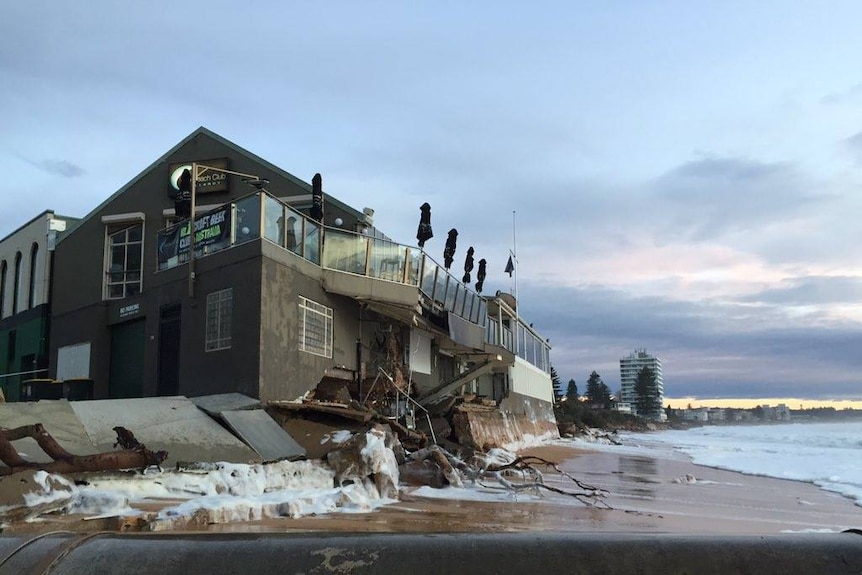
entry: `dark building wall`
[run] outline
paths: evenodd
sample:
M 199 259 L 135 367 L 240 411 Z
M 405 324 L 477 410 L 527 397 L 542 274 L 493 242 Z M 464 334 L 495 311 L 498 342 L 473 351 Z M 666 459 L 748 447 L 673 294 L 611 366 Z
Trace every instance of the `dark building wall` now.
M 322 288 L 320 268 L 285 250 L 280 249 L 264 241 L 262 271 L 262 302 L 260 340 L 261 368 L 261 400 L 291 400 L 299 397 L 316 386 L 329 368 L 343 367 L 353 371 L 356 367 L 356 340 L 359 336 L 359 305 L 352 299 L 328 293 Z M 301 324 L 300 295 L 333 309 L 333 358 L 326 358 L 300 350 Z
M 47 368 L 48 346 L 47 342 L 48 322 L 48 305 L 44 304 L 0 321 L 0 374 L 16 373 Z M 19 396 L 20 383 L 27 379 L 48 377 L 48 371 L 0 378 L 0 384 L 7 401 L 17 401 Z
M 261 324 L 261 272 L 260 239 L 198 260 L 196 266 L 195 297 L 190 304 L 188 298 L 182 298 L 182 347 L 180 357 L 180 395 L 194 396 L 218 393 L 237 392 L 254 397 L 259 397 L 260 352 L 259 347 Z M 232 319 L 232 340 L 230 349 L 205 352 L 205 342 L 207 311 L 207 294 L 227 288 L 233 288 Z M 188 279 L 184 276 L 181 281 L 161 288 L 161 305 L 172 303 L 188 292 Z M 156 351 L 148 356 L 157 359 L 158 345 Z M 154 383 L 158 374 L 154 373 L 151 379 Z M 157 368 L 157 361 L 153 361 L 153 370 Z

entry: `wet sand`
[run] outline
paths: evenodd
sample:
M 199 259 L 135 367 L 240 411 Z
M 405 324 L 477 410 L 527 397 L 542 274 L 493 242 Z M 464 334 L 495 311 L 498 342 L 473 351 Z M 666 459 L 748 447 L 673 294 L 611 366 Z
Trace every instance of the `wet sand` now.
M 570 498 L 550 493 L 542 497 L 522 493 L 515 501 L 505 496 L 499 501 L 476 501 L 449 499 L 430 499 L 406 493 L 399 502 L 368 514 L 349 514 L 266 521 L 261 523 L 210 526 L 210 530 L 223 532 L 266 531 L 461 532 L 517 532 L 536 531 L 579 532 L 634 532 L 700 534 L 776 534 L 784 532 L 838 531 L 862 527 L 862 509 L 851 500 L 805 483 L 746 475 L 694 465 L 688 461 L 589 451 L 561 445 L 550 445 L 521 452 L 560 463 L 562 469 L 583 481 L 608 492 L 605 501 L 612 509 L 588 507 Z M 556 487 L 573 490 L 574 484 L 553 472 L 545 474 L 545 482 Z M 674 482 L 687 474 L 696 477 L 695 483 Z

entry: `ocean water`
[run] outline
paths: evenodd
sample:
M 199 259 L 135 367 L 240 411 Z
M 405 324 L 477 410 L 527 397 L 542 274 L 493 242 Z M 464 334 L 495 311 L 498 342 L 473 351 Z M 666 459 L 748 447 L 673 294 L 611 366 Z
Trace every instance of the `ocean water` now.
M 709 426 L 682 431 L 673 430 L 642 434 L 626 434 L 622 436 L 626 446 L 648 450 L 665 451 L 669 449 L 690 456 L 696 464 L 751 474 L 813 483 L 825 490 L 836 492 L 855 500 L 862 507 L 862 422 L 839 423 L 805 423 L 747 426 Z

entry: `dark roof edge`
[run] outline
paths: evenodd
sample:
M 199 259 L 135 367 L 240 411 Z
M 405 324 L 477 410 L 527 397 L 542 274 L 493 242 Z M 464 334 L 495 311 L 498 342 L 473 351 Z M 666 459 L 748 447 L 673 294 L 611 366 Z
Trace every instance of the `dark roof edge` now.
M 7 235 L 0 239 L 0 243 L 5 241 L 17 233 L 37 220 L 41 218 L 47 214 L 51 214 L 56 215 L 53 210 L 49 209 L 45 209 L 37 215 L 18 227 Z
M 58 244 L 69 237 L 84 223 L 90 219 L 103 208 L 136 183 L 157 166 L 198 135 L 203 134 L 234 150 L 255 162 L 289 180 L 310 192 L 313 191 L 311 185 L 264 159 L 204 127 L 200 126 L 190 134 L 145 168 L 132 179 L 111 195 L 80 219 L 77 226 L 59 239 Z M 340 208 L 350 212 L 354 212 L 357 217 L 362 217 L 362 213 L 326 193 L 327 198 Z

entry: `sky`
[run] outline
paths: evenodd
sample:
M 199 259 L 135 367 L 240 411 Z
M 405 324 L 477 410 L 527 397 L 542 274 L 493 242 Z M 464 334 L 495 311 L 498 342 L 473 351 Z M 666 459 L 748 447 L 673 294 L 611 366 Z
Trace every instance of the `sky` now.
M 204 126 L 307 181 L 320 171 L 326 192 L 357 208 L 373 207 L 376 227 L 400 242 L 414 244 L 420 204 L 430 202 L 435 236 L 425 247 L 439 262 L 448 229 L 459 230 L 457 262 L 471 244 L 489 262 L 485 293 L 517 290 L 520 311 L 553 346 L 551 359 L 563 382 L 574 378 L 582 390 L 594 369 L 614 391 L 619 387 L 619 359 L 640 347 L 662 359 L 666 396 L 701 399 L 789 397 L 816 400 L 862 400 L 862 225 L 862 67 L 861 3 L 855 2 L 447 2 L 109 2 L 63 3 L 29 0 L 0 7 L 0 174 L 0 238 L 45 209 L 82 217 L 199 126 Z M 517 283 L 503 273 L 510 249 L 517 250 Z

